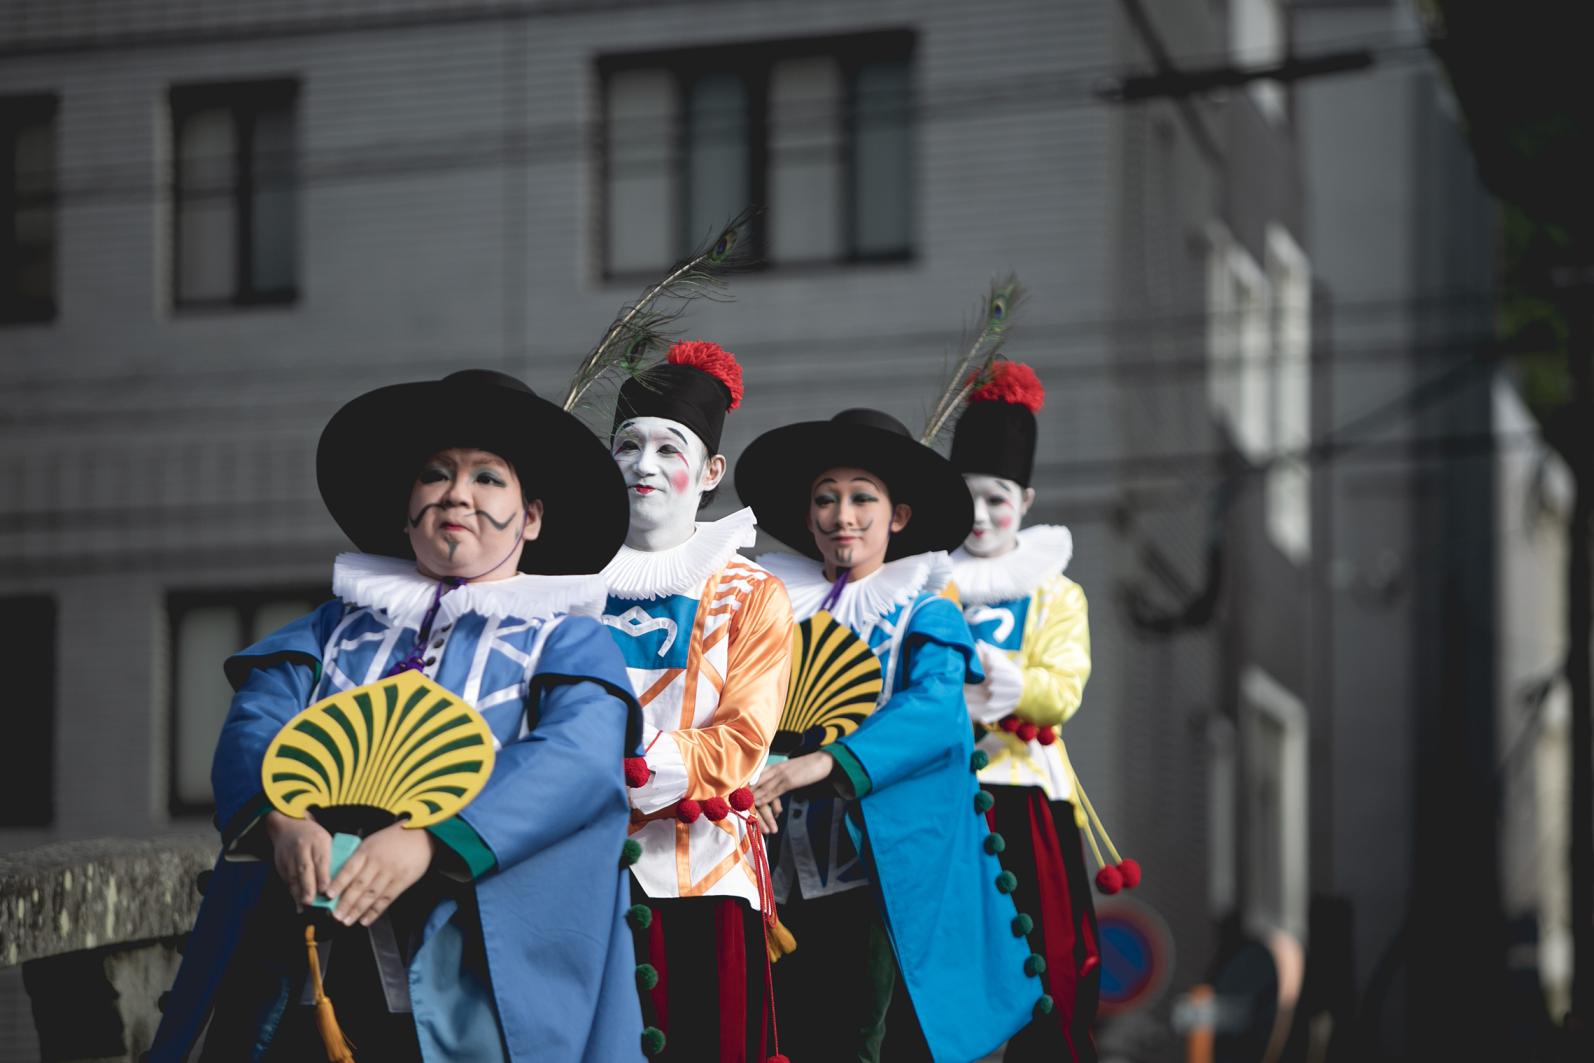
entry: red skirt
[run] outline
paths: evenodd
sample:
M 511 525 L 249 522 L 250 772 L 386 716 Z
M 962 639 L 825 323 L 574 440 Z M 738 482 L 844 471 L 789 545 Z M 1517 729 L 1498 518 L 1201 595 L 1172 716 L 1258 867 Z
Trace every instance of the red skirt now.
M 1033 1060 L 1095 1063 L 1097 1056 L 1091 1032 L 1097 1009 L 1100 973 L 1099 936 L 1082 841 L 1072 802 L 1050 801 L 1039 787 L 985 785 L 996 801 L 987 815 L 992 827 L 1007 842 L 1000 861 L 1019 880 L 1013 895 L 1019 911 L 1029 915 L 1035 924 L 1029 936 L 1032 950 L 1046 958 L 1044 978 L 1055 1005 L 1053 1012 L 1038 1017 L 1009 1041 L 1004 1059 L 1010 1063 Z

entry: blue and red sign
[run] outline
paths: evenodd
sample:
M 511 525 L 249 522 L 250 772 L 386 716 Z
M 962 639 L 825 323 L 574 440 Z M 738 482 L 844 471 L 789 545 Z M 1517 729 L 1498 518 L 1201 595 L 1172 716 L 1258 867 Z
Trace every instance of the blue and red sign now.
M 1098 911 L 1101 956 L 1100 1005 L 1103 1013 L 1121 1012 L 1145 1005 L 1160 995 L 1167 982 L 1173 961 L 1173 942 L 1165 921 L 1150 907 L 1139 901 L 1123 897 L 1104 901 Z

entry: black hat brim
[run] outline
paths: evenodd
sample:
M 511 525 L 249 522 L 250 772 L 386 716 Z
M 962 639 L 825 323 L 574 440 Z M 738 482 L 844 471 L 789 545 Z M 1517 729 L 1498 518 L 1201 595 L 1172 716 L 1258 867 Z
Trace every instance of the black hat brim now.
M 844 466 L 864 469 L 883 479 L 892 503 L 906 503 L 913 509 L 907 526 L 893 536 L 886 555 L 887 561 L 930 551 L 954 549 L 965 540 L 974 521 L 972 500 L 961 474 L 942 456 L 907 436 L 870 425 L 817 421 L 787 425 L 762 434 L 745 449 L 734 470 L 735 489 L 741 501 L 754 510 L 760 528 L 787 546 L 811 558 L 822 560 L 822 555 L 807 525 L 811 486 L 825 470 Z
M 340 409 L 324 429 L 317 451 L 317 480 L 323 500 L 337 524 L 362 552 L 402 558 L 414 557 L 404 530 L 408 498 L 421 464 L 434 453 L 451 448 L 474 448 L 494 453 L 513 465 L 526 497 L 543 501 L 541 534 L 521 554 L 519 571 L 542 574 L 598 573 L 618 551 L 628 530 L 629 512 L 623 477 L 605 446 L 577 418 L 533 393 L 481 382 L 442 380 L 390 385 L 359 396 Z

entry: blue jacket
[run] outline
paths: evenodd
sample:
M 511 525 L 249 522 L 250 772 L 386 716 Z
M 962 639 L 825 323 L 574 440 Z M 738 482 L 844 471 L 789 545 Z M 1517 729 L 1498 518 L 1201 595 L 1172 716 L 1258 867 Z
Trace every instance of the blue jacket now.
M 606 629 L 592 618 L 567 616 L 531 620 L 468 613 L 449 616 L 445 644 L 426 673 L 479 707 L 501 746 L 488 785 L 460 815 L 429 828 L 469 872 L 478 918 L 492 984 L 484 987 L 458 975 L 464 935 L 477 933 L 474 920 L 454 919 L 459 904 L 446 898 L 431 911 L 408 975 L 422 1055 L 430 1062 L 508 1052 L 508 1059 L 594 1063 L 640 1059 L 641 1015 L 634 982 L 635 954 L 623 914 L 630 901 L 620 857 L 630 813 L 620 763 L 638 745 L 639 715 L 622 661 Z M 259 772 L 266 747 L 282 725 L 306 705 L 379 674 L 405 655 L 416 636 L 375 609 L 334 600 L 228 661 L 236 692 L 217 749 L 212 775 L 225 853 L 230 854 L 265 812 Z M 211 1009 L 215 991 L 270 873 L 269 863 L 222 858 L 217 864 L 149 1058 L 156 1063 L 185 1059 Z M 262 1046 L 295 986 L 284 986 L 282 1002 L 263 1007 Z M 502 1049 L 479 1019 L 496 1012 Z

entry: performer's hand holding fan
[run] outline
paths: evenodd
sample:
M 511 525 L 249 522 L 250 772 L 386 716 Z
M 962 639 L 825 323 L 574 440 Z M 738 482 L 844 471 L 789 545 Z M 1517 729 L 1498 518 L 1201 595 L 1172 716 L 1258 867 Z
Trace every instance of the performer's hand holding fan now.
M 771 748 L 771 762 L 809 753 L 854 731 L 875 708 L 883 686 L 880 662 L 864 640 L 823 610 L 794 626 L 792 641 L 792 672 L 786 701 Z
M 414 830 L 446 820 L 460 811 L 480 792 L 491 774 L 495 758 L 493 735 L 477 710 L 417 670 L 408 670 L 312 704 L 287 723 L 269 745 L 262 766 L 262 786 L 273 807 L 287 816 L 302 820 L 308 812 L 333 835 L 331 878 L 335 876 L 364 837 L 397 821 Z M 353 1060 L 321 985 L 313 919 L 305 931 L 319 1029 L 332 1060 Z M 335 900 L 321 895 L 312 904 L 331 910 Z

